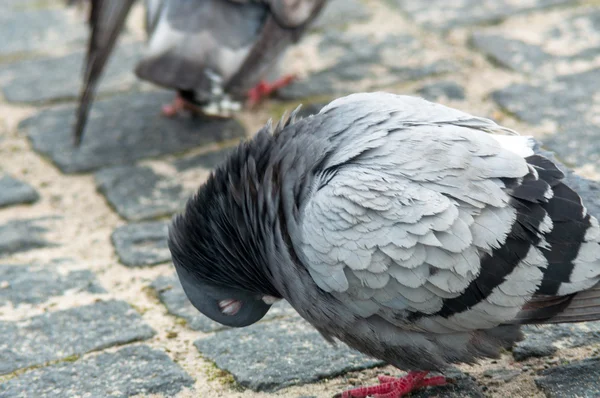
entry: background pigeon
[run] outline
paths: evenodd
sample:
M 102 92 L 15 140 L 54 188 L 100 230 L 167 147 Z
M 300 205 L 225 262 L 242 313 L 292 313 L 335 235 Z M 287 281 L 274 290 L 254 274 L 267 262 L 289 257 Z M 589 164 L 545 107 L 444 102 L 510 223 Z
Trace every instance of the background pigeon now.
M 411 372 L 405 378 L 380 377 L 380 385 L 351 390 L 340 395 L 398 397 L 416 388 L 445 383 L 443 376 L 426 378 L 428 371 L 443 371 L 450 363 L 473 363 L 477 358 L 497 356 L 499 350 L 522 338 L 519 325 L 600 320 L 600 230 L 597 220 L 588 214 L 579 196 L 562 182 L 563 173 L 549 160 L 532 152 L 532 138 L 519 136 L 493 122 L 414 97 L 380 93 L 362 93 L 337 99 L 311 117 L 278 125 L 272 136 L 270 123 L 236 150 L 188 203 L 185 212 L 175 218 L 170 230 L 169 245 L 177 272 L 186 293 L 193 305 L 208 317 L 229 326 L 246 326 L 263 318 L 274 298 L 284 298 L 331 343 L 337 339 L 360 351 Z
M 326 0 L 146 0 L 146 30 L 149 37 L 147 52 L 134 71 L 138 77 L 161 86 L 178 90 L 178 95 L 173 104 L 163 107 L 163 113 L 168 116 L 174 115 L 183 108 L 193 109 L 195 104 L 212 108 L 216 105 L 236 109 L 228 97 L 238 100 L 248 96 L 251 105 L 292 80 L 290 75 L 271 84 L 261 80 L 272 71 L 289 45 L 298 41 L 308 25 L 318 14 Z M 135 0 L 92 0 L 89 21 L 91 32 L 84 75 L 84 85 L 82 90 L 75 129 L 75 144 L 79 145 L 99 78 L 132 6 Z M 69 0 L 69 4 L 78 3 L 83 0 Z

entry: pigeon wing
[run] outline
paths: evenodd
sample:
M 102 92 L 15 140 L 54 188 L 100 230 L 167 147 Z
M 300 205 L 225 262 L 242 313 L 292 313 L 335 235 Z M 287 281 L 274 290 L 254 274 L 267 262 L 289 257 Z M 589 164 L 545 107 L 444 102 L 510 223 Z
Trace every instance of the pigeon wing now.
M 528 302 L 537 302 L 541 296 L 567 296 L 590 288 L 600 280 L 600 231 L 596 219 L 587 214 L 578 196 L 562 182 L 563 175 L 550 161 L 532 152 L 533 141 L 527 137 L 500 135 L 501 127 L 492 122 L 416 98 L 379 94 L 380 101 L 373 101 L 373 94 L 357 94 L 333 102 L 321 111 L 340 118 L 329 123 L 336 127 L 327 161 L 318 170 L 311 197 L 301 211 L 299 251 L 316 285 L 336 298 L 360 317 L 378 316 L 402 329 L 444 334 L 494 328 L 499 325 L 526 322 L 529 318 L 521 312 Z M 547 318 L 565 309 L 564 305 L 545 312 Z
M 310 24 L 318 15 L 325 4 L 325 0 L 302 0 L 298 1 L 280 0 L 263 0 L 262 2 L 268 5 L 270 12 L 263 26 L 260 34 L 250 50 L 247 56 L 235 75 L 229 80 L 226 86 L 226 91 L 241 96 L 256 83 L 278 59 L 290 45 L 297 42 Z M 248 0 L 231 0 L 240 3 L 248 2 Z

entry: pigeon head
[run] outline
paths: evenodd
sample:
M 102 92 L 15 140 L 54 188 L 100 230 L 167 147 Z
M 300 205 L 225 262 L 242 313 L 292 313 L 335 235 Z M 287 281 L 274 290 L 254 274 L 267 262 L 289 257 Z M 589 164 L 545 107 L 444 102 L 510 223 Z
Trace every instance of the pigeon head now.
M 269 258 L 268 242 L 269 218 L 259 216 L 264 210 L 264 204 L 259 207 L 259 201 L 265 199 L 256 180 L 266 167 L 262 159 L 266 158 L 264 151 L 268 150 L 270 134 L 262 135 L 265 145 L 260 145 L 244 143 L 232 154 L 227 162 L 213 172 L 207 181 L 188 202 L 183 213 L 175 217 L 169 229 L 169 247 L 175 267 L 185 293 L 195 308 L 208 317 L 224 325 L 235 327 L 244 327 L 259 321 L 267 312 L 272 304 L 282 297 L 273 285 L 268 266 Z

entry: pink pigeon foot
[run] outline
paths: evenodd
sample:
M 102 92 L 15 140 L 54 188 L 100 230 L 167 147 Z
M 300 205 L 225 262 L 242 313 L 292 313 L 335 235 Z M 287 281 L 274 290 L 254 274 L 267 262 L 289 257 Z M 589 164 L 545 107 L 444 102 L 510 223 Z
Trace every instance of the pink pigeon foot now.
M 163 116 L 171 118 L 174 117 L 184 110 L 187 110 L 193 113 L 199 112 L 198 107 L 192 103 L 186 100 L 178 93 L 174 99 L 172 103 L 163 105 L 161 112 Z
M 262 80 L 253 88 L 249 90 L 247 94 L 248 98 L 248 105 L 251 109 L 265 98 L 269 97 L 272 93 L 283 87 L 288 85 L 297 77 L 294 75 L 288 75 L 271 83 Z
M 409 372 L 406 376 L 397 378 L 383 375 L 378 377 L 380 384 L 373 386 L 355 388 L 335 395 L 334 398 L 364 398 L 370 396 L 377 398 L 399 398 L 417 389 L 424 387 L 445 385 L 447 382 L 446 378 L 442 376 L 438 376 L 427 378 L 426 377 L 429 372 L 425 371 L 423 372 Z

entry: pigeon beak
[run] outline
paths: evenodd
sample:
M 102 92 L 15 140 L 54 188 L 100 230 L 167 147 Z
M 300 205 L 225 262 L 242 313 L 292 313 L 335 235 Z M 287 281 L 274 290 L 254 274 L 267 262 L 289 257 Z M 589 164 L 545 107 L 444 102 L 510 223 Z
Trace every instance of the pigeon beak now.
M 233 327 L 243 327 L 248 326 L 258 321 L 263 318 L 270 308 L 270 305 L 261 300 L 256 298 L 253 294 L 247 292 L 227 290 L 209 285 L 201 281 L 193 274 L 175 263 L 175 267 L 181 284 L 186 295 L 194 307 L 203 314 L 214 321 L 226 326 Z
M 262 299 L 263 302 L 269 305 L 271 305 L 277 302 L 282 299 L 272 296 L 263 296 Z

